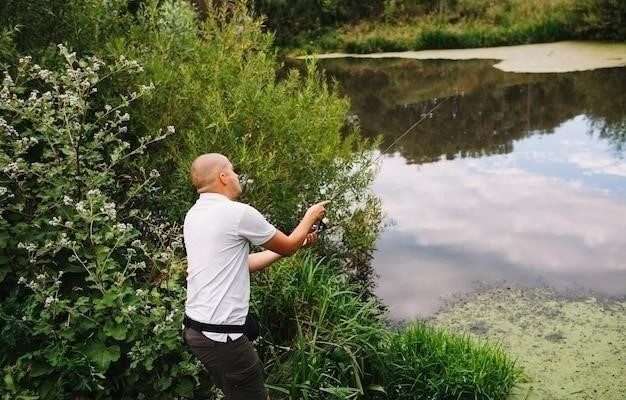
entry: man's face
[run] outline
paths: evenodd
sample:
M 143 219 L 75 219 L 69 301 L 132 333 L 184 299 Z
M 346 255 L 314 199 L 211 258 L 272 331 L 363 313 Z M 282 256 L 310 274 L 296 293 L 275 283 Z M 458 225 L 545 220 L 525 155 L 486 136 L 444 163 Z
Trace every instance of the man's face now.
M 233 198 L 238 198 L 242 193 L 242 189 L 238 174 L 234 170 L 232 163 L 228 162 L 228 163 L 222 172 L 223 173 L 227 183 L 227 186 L 231 192 Z

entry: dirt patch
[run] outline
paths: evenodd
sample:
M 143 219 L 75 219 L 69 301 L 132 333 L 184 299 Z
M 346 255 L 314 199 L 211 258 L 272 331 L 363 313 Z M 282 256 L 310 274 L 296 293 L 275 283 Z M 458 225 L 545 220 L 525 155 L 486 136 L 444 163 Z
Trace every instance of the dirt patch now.
M 494 67 L 507 72 L 530 73 L 546 73 L 579 71 L 626 66 L 626 43 L 587 42 L 579 41 L 566 41 L 552 43 L 470 49 L 412 51 L 365 54 L 356 54 L 338 53 L 304 56 L 297 58 L 316 58 L 320 59 L 349 57 L 356 58 L 389 58 L 466 60 L 473 59 L 485 59 L 502 60 L 494 65 Z
M 511 399 L 562 400 L 624 400 L 626 391 L 626 300 L 600 301 L 593 297 L 576 297 L 564 298 L 548 290 L 511 288 L 507 289 L 492 289 L 477 295 L 467 301 L 461 302 L 440 313 L 433 318 L 433 324 L 457 332 L 464 332 L 474 337 L 501 344 L 523 369 L 528 380 L 515 389 Z

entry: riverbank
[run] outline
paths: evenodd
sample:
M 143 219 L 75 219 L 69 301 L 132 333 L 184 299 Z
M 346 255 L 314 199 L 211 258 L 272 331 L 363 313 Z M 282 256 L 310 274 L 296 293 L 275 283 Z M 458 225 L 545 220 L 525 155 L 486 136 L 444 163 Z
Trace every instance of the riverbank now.
M 594 297 L 563 297 L 543 289 L 532 289 L 506 288 L 488 290 L 463 301 L 438 314 L 433 320 L 435 326 L 468 333 L 471 337 L 500 343 L 510 356 L 514 358 L 527 376 L 527 382 L 520 384 L 512 393 L 511 399 L 566 399 L 570 400 L 585 399 L 620 400 L 626 391 L 626 338 L 623 334 L 626 329 L 626 300 L 599 300 Z
M 440 2 L 437 8 L 400 1 L 388 2 L 382 14 L 336 27 L 330 27 L 314 32 L 306 32 L 296 36 L 287 47 L 287 54 L 297 55 L 338 51 L 354 53 L 413 51 L 437 49 L 453 49 L 503 46 L 571 40 L 599 40 L 622 41 L 626 39 L 626 32 L 622 22 L 626 14 L 626 6 L 607 0 L 573 0 L 523 1 L 509 0 L 489 3 L 475 0 L 460 2 Z

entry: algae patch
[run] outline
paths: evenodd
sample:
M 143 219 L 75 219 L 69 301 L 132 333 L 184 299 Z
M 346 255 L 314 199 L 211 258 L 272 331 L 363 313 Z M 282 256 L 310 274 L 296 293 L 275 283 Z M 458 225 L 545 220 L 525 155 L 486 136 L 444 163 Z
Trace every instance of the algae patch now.
M 493 343 L 500 343 L 510 356 L 514 358 L 527 376 L 527 381 L 514 390 L 511 399 L 623 400 L 626 395 L 626 301 L 600 302 L 593 297 L 574 299 L 560 298 L 547 290 L 535 289 L 495 289 L 477 295 L 466 303 L 457 305 L 437 315 L 433 321 L 434 325 L 487 340 Z
M 505 72 L 532 73 L 549 73 L 583 71 L 601 68 L 622 67 L 626 66 L 626 43 L 587 42 L 581 41 L 565 41 L 563 42 L 471 49 L 434 50 L 360 54 L 336 53 L 305 56 L 297 58 L 343 58 L 347 57 L 358 58 L 382 58 L 431 59 L 465 60 L 474 59 L 485 59 L 502 60 L 493 66 Z

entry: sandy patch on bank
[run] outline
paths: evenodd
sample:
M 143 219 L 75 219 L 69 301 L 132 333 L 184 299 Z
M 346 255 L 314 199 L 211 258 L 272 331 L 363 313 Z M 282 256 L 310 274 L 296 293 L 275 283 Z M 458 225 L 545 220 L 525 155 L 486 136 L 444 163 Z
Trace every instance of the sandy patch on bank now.
M 512 399 L 545 400 L 580 400 L 584 399 L 605 400 L 624 400 L 626 391 L 626 301 L 599 302 L 593 297 L 581 299 L 561 299 L 544 290 L 519 289 L 497 289 L 480 294 L 466 303 L 457 305 L 435 317 L 433 323 L 437 326 L 447 328 L 455 332 L 465 332 L 493 343 L 501 343 L 509 355 L 517 359 L 518 365 L 522 367 L 529 380 L 515 390 Z
M 601 68 L 620 67 L 626 66 L 626 43 L 585 42 L 579 41 L 564 41 L 551 43 L 474 49 L 436 50 L 398 52 L 363 54 L 334 53 L 298 57 L 299 59 L 312 58 L 322 59 L 351 57 L 356 58 L 400 58 L 425 60 L 430 59 L 467 60 L 472 59 L 485 59 L 502 60 L 493 66 L 506 72 L 531 73 L 545 73 L 568 72 L 590 70 Z

